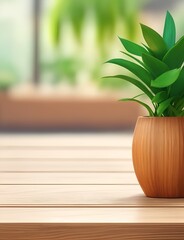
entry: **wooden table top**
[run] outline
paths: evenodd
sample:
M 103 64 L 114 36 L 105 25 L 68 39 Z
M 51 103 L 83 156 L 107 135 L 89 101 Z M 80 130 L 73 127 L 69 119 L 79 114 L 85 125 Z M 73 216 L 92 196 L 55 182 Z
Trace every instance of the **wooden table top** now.
M 131 148 L 132 134 L 121 133 L 117 134 L 64 134 L 0 134 L 0 240 L 27 240 L 38 239 L 87 240 L 97 239 L 112 240 L 132 239 L 136 240 L 153 239 L 184 239 L 184 199 L 153 199 L 145 197 L 139 185 L 135 176 L 131 159 Z

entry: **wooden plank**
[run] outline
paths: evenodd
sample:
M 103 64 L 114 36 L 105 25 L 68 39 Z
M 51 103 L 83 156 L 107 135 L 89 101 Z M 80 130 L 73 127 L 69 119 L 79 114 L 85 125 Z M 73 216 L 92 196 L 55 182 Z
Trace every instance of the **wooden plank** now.
M 43 239 L 52 240 L 94 240 L 98 239 L 103 240 L 154 240 L 180 240 L 184 239 L 184 224 L 149 224 L 145 223 L 141 224 L 105 224 L 45 224 L 41 223 L 35 224 L 32 223 L 28 224 L 21 223 L 17 224 L 13 224 L 0 224 L 0 240 L 10 239 L 17 240 L 39 240 Z
M 90 157 L 91 158 L 97 158 L 110 159 L 114 158 L 119 159 L 130 159 L 132 154 L 130 148 L 117 148 L 119 149 L 113 148 L 84 148 L 84 149 L 72 147 L 70 148 L 55 148 L 57 147 L 47 148 L 28 147 L 22 148 L 14 148 L 8 147 L 10 148 L 1 148 L 0 150 L 1 154 L 0 159 L 7 158 L 20 158 L 20 159 L 28 157 L 31 158 L 43 158 L 47 159 L 52 158 L 78 158 L 85 159 Z
M 57 173 L 59 172 L 53 173 L 17 173 L 11 172 L 13 173 L 0 173 L 0 184 L 71 184 L 124 184 L 138 184 L 136 177 L 134 173 L 74 173 Z
M 41 240 L 39 239 L 56 240 L 62 239 L 69 240 L 85 240 L 87 239 L 92 240 L 96 239 L 107 240 L 136 240 L 153 240 L 157 239 L 164 240 L 179 240 L 183 239 L 184 234 L 184 230 L 183 225 L 172 225 L 168 227 L 167 225 L 163 224 L 160 225 L 156 224 L 154 225 L 146 224 L 126 224 L 125 226 L 121 224 L 84 224 L 47 224 L 5 224 L 0 226 L 1 235 L 0 239 L 5 239 L 24 240 Z
M 54 133 L 46 134 L 5 134 L 1 133 L 0 136 L 0 147 L 12 146 L 19 147 L 27 147 L 31 146 L 32 147 L 68 147 L 66 146 L 73 147 L 92 147 L 90 146 L 97 147 L 130 147 L 132 143 L 132 133 L 126 133 L 122 132 L 120 133 L 79 133 L 75 134 L 71 133 L 67 133 L 53 134 Z
M 102 207 L 106 206 L 117 207 L 121 206 L 132 207 L 184 207 L 184 199 L 179 198 L 177 199 L 150 198 L 145 197 L 139 185 L 124 185 L 120 186 L 114 185 L 82 185 L 78 186 L 68 185 L 67 186 L 63 185 L 55 186 L 56 185 L 49 186 L 31 185 L 27 186 L 17 185 L 12 186 L 10 185 L 0 185 L 0 191 L 1 195 L 0 200 L 0 207 L 11 206 L 25 206 L 44 207 L 48 206 L 53 207 L 57 207 L 61 206 L 70 207 L 76 206 L 83 207 L 89 206 L 93 207 L 97 206 Z
M 98 239 L 110 240 L 115 239 L 136 240 L 152 240 L 150 239 L 171 240 L 184 239 L 184 199 L 153 199 L 145 197 L 136 179 L 133 169 L 131 158 L 131 138 L 127 143 L 126 138 L 122 141 L 122 135 L 112 135 L 112 139 L 108 140 L 110 135 L 89 135 L 75 135 L 72 141 L 72 135 L 65 134 L 61 136 L 53 135 L 50 140 L 49 135 L 42 136 L 38 134 L 38 139 L 34 135 L 17 137 L 12 135 L 12 140 L 7 134 L 3 143 L 3 135 L 0 136 L 0 240 L 12 239 L 19 240 L 45 239 L 49 240 L 53 239 L 80 240 L 87 239 L 91 240 Z
M 143 223 L 158 224 L 163 223 L 184 224 L 184 208 L 125 208 L 110 208 L 112 207 L 104 208 L 48 208 L 8 208 L 0 208 L 0 223 L 63 223 L 124 223 L 126 224 L 131 223 L 139 224 Z
M 38 159 L 34 158 L 30 159 L 26 159 L 21 158 L 23 159 L 0 159 L 0 172 L 14 172 L 18 171 L 23 172 L 28 172 L 32 171 L 37 172 L 58 172 L 56 171 L 65 172 L 133 172 L 133 164 L 131 160 L 111 159 L 98 159 L 94 158 L 80 159 Z

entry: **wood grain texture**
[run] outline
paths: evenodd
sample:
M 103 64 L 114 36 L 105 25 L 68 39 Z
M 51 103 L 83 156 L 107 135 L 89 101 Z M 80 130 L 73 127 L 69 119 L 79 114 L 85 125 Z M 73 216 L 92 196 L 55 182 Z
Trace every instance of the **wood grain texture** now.
M 129 159 L 114 159 L 116 158 L 108 159 L 89 158 L 83 159 L 75 159 L 77 158 L 69 159 L 62 158 L 60 159 L 56 158 L 50 159 L 31 158 L 11 159 L 12 158 L 2 159 L 0 157 L 0 172 L 60 172 L 97 172 L 134 172 L 133 165 L 132 161 Z
M 0 134 L 0 240 L 49 240 L 53 239 L 60 240 L 94 240 L 98 239 L 111 240 L 157 240 L 179 240 L 184 239 L 184 199 L 168 199 L 146 198 L 139 185 L 133 171 L 131 159 L 131 135 L 115 134 L 68 134 L 24 134 L 20 135 L 14 134 Z
M 56 133 L 43 134 L 33 133 L 35 134 L 30 133 L 22 134 L 21 133 L 17 134 L 13 134 L 9 133 L 9 134 L 0 133 L 0 148 L 3 147 L 44 147 L 44 148 L 51 147 L 83 147 L 81 148 L 90 147 L 104 147 L 109 148 L 116 147 L 114 148 L 121 147 L 131 147 L 132 139 L 132 133 L 127 133 L 121 132 L 119 133 L 76 133 L 78 134 L 72 133 L 64 133 L 60 134 Z
M 1 195 L 0 200 L 0 207 L 10 206 L 27 207 L 31 206 L 36 207 L 72 207 L 76 206 L 81 207 L 116 207 L 164 207 L 162 208 L 169 207 L 184 207 L 184 200 L 180 198 L 172 199 L 168 200 L 163 198 L 146 198 L 143 193 L 139 185 L 56 185 L 28 185 L 0 185 L 0 191 Z
M 78 240 L 123 240 L 183 240 L 184 232 L 184 224 L 169 224 L 169 228 L 167 224 L 146 224 L 148 223 L 140 224 L 82 224 L 45 224 L 41 223 L 37 224 L 23 224 L 25 223 L 17 224 L 8 224 L 0 224 L 0 240 L 5 240 L 9 239 L 18 240 Z
M 119 223 L 123 224 L 130 223 L 135 224 L 133 223 L 140 224 L 146 223 L 155 224 L 167 224 L 184 224 L 184 207 L 177 208 L 173 207 L 171 208 L 167 208 L 154 207 L 156 208 L 148 207 L 149 208 L 136 207 L 132 208 L 128 207 L 121 207 L 117 208 L 109 207 L 101 207 L 103 208 L 95 207 L 91 208 L 87 207 L 77 207 L 73 206 L 72 208 L 60 207 L 62 208 L 35 208 L 23 207 L 7 208 L 9 207 L 0 208 L 0 223 L 64 223 L 107 223 Z
M 135 171 L 140 184 L 143 190 L 147 196 L 152 197 L 164 197 L 169 198 L 180 197 L 184 197 L 184 117 L 168 117 L 152 118 L 140 117 L 137 123 L 134 134 L 133 147 L 133 159 Z
M 68 185 L 75 184 L 120 184 L 118 185 L 127 184 L 138 184 L 136 177 L 134 173 L 126 173 L 128 172 L 122 173 L 76 173 L 78 172 L 70 173 L 62 173 L 64 172 L 58 173 L 59 172 L 53 173 L 55 172 L 37 173 L 32 172 L 30 173 L 19 173 L 15 172 L 11 173 L 2 173 L 4 172 L 0 173 L 0 184 L 15 184 L 13 185 L 20 184 L 56 184 L 54 185 L 61 184 L 70 184 Z
M 114 158 L 118 159 L 122 159 L 122 155 L 124 159 L 130 159 L 132 154 L 131 148 L 122 148 L 124 147 L 118 148 L 109 148 L 111 147 L 103 148 L 97 148 L 99 147 L 93 148 L 87 147 L 80 149 L 82 148 L 74 147 L 67 148 L 57 147 L 50 147 L 52 148 L 46 147 L 24 147 L 20 148 L 12 147 L 4 147 L 0 148 L 1 158 L 18 158 L 20 159 L 28 157 L 29 158 L 41 158 L 46 159 L 53 158 L 57 159 L 66 158 L 86 159 L 87 158 L 110 159 Z

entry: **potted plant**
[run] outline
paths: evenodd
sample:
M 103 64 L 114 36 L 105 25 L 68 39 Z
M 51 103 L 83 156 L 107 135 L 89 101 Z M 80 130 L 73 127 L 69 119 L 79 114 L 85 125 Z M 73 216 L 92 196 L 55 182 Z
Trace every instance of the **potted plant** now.
M 139 99 L 140 95 L 133 98 L 123 99 L 119 101 L 134 101 L 144 106 L 148 112 L 148 116 L 138 118 L 134 133 L 132 153 L 133 151 L 133 162 L 136 175 L 139 182 L 146 196 L 151 197 L 158 197 L 169 198 L 184 197 L 184 64 L 184 35 L 176 43 L 176 29 L 174 19 L 168 11 L 166 17 L 163 35 L 162 36 L 150 27 L 141 24 L 142 31 L 146 44 L 139 45 L 133 42 L 120 38 L 120 40 L 127 52 L 122 52 L 132 60 L 118 59 L 111 59 L 108 63 L 116 64 L 132 72 L 137 77 L 132 77 L 125 75 L 113 76 L 129 82 L 139 88 L 150 101 L 151 105 L 146 102 Z

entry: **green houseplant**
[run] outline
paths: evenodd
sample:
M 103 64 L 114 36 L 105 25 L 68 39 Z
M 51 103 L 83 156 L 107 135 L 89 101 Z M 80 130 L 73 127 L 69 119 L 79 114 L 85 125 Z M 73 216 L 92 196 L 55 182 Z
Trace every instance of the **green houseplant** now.
M 120 38 L 120 40 L 127 52 L 122 52 L 132 60 L 118 59 L 111 59 L 108 63 L 116 64 L 128 70 L 133 73 L 135 77 L 130 77 L 126 75 L 118 75 L 112 77 L 122 79 L 129 82 L 139 88 L 150 100 L 150 104 L 139 99 L 140 95 L 132 98 L 121 99 L 120 101 L 132 101 L 137 102 L 145 107 L 148 112 L 148 117 L 140 117 L 137 122 L 134 133 L 133 146 L 133 159 L 135 172 L 142 188 L 146 195 L 150 197 L 184 197 L 184 115 L 184 35 L 176 42 L 176 29 L 174 20 L 170 13 L 167 11 L 163 35 L 162 36 L 150 27 L 141 24 L 142 31 L 146 44 L 139 45 L 128 40 Z

